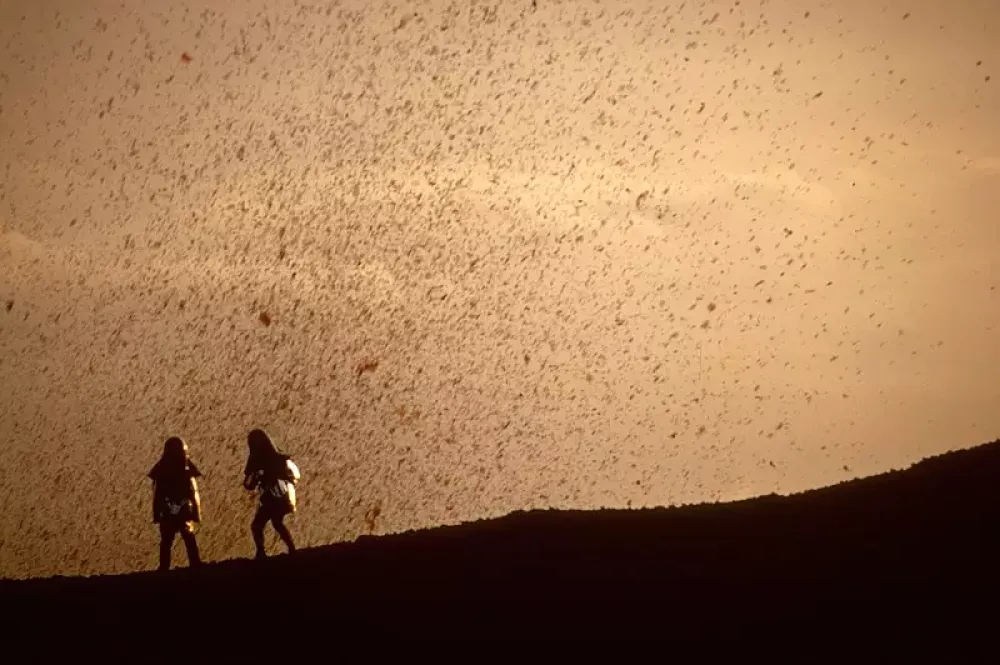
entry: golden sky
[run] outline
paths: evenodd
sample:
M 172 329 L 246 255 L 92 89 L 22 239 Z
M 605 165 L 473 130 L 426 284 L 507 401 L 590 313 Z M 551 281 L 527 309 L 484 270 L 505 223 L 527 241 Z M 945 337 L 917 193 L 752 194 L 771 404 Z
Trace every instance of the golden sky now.
M 158 534 L 150 521 L 148 472 L 168 435 L 184 436 L 204 473 L 201 548 L 207 560 L 250 555 L 252 502 L 240 488 L 247 430 L 262 425 L 294 456 L 304 474 L 293 530 L 302 546 L 490 516 L 533 507 L 582 508 L 667 505 L 799 491 L 893 468 L 1000 436 L 1000 39 L 1000 4 L 992 0 L 667 2 L 655 0 L 381 1 L 0 1 L 0 576 L 125 572 L 154 565 Z

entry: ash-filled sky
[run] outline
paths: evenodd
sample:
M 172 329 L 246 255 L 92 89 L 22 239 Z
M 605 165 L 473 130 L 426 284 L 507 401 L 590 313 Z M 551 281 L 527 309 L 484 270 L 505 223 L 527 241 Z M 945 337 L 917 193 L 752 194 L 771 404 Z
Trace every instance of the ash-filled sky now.
M 153 567 L 158 534 L 151 522 L 149 471 L 168 435 L 183 435 L 204 475 L 200 544 L 206 559 L 250 556 L 253 501 L 240 487 L 247 430 L 262 425 L 296 459 L 304 474 L 293 530 L 301 546 L 492 516 L 534 507 L 584 508 L 665 505 L 794 492 L 910 464 L 926 456 L 998 437 L 1000 425 L 1000 3 L 995 0 L 513 1 L 194 1 L 0 0 L 0 577 L 120 572 Z

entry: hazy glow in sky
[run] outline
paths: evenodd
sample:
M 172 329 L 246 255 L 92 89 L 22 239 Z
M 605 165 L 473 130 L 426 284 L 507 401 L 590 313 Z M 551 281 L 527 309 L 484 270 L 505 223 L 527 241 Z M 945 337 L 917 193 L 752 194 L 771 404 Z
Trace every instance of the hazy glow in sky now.
M 250 555 L 252 502 L 239 489 L 247 430 L 264 426 L 298 462 L 304 476 L 294 530 L 301 545 L 496 515 L 523 508 L 668 505 L 798 491 L 911 463 L 927 455 L 992 439 L 1000 433 L 1000 236 L 996 212 L 1000 207 L 1000 5 L 993 1 L 631 1 L 403 2 L 177 1 L 169 3 L 0 0 L 0 504 L 0 576 L 118 572 L 153 566 L 158 532 L 149 522 L 147 473 L 169 435 L 184 436 L 201 470 L 205 523 L 199 537 L 205 559 Z

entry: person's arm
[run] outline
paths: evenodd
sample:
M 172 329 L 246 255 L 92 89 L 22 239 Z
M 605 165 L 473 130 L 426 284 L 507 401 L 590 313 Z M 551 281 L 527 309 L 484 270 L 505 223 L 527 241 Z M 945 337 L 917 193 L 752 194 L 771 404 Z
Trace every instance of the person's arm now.
M 153 523 L 159 523 L 161 516 L 161 508 L 162 504 L 161 497 L 161 493 L 159 485 L 154 478 L 153 483 L 153 499 L 152 503 L 153 517 Z
M 300 480 L 301 476 L 300 472 L 296 464 L 289 458 L 287 461 L 287 468 L 289 472 L 291 482 L 296 483 Z
M 251 472 L 246 474 L 243 483 L 244 488 L 249 491 L 255 490 L 258 480 L 258 476 L 256 472 Z
M 200 523 L 201 514 L 200 495 L 197 482 L 196 477 L 192 476 L 190 481 L 191 483 L 192 500 L 193 522 Z

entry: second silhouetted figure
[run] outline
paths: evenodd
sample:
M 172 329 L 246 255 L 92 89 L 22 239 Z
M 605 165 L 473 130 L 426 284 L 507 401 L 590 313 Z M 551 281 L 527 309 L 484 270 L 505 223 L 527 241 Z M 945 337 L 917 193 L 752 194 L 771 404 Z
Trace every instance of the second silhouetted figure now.
M 268 435 L 263 430 L 253 429 L 248 436 L 249 456 L 245 470 L 244 487 L 248 490 L 260 489 L 260 502 L 255 516 L 251 524 L 251 529 L 258 559 L 265 558 L 264 528 L 269 521 L 292 554 L 296 549 L 291 535 L 283 521 L 285 516 L 294 512 L 296 508 L 295 484 L 300 478 L 299 470 L 290 457 L 278 451 Z

